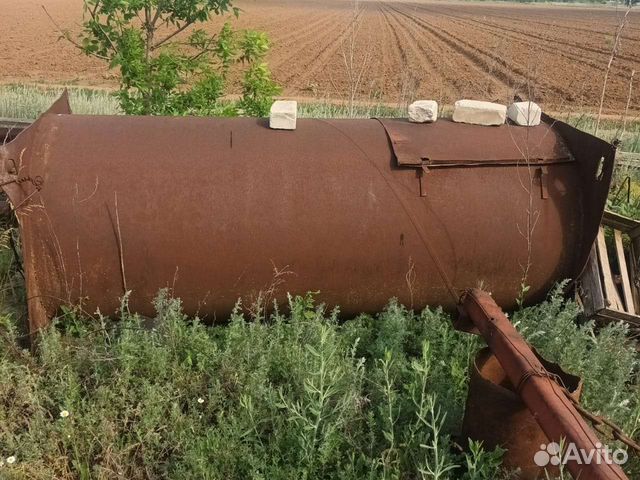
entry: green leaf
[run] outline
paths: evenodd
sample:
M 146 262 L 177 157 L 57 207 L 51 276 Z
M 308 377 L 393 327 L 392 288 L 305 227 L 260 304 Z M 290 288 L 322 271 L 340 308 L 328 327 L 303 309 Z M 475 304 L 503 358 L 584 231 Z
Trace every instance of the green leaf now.
M 231 11 L 237 18 L 241 11 L 230 0 L 85 0 L 83 7 L 85 18 L 77 43 L 85 54 L 102 58 L 108 67 L 118 69 L 120 74 L 120 87 L 117 97 L 124 112 L 130 114 L 192 115 L 210 115 L 233 116 L 241 112 L 246 115 L 263 115 L 267 112 L 275 92 L 279 91 L 266 69 L 255 62 L 266 54 L 269 44 L 265 33 L 250 31 L 243 34 L 242 41 L 238 42 L 236 33 L 227 21 L 217 36 L 210 36 L 201 26 L 213 16 Z M 221 102 L 227 86 L 225 80 L 229 72 L 241 60 L 249 66 L 245 74 L 244 96 L 240 102 Z

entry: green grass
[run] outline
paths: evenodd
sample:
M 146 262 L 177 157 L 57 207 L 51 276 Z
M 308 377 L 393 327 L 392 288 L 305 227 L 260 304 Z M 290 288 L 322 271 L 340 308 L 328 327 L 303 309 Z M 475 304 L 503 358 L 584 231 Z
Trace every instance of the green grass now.
M 83 317 L 70 309 L 43 333 L 37 354 L 22 349 L 15 318 L 7 314 L 0 319 L 0 457 L 6 460 L 0 471 L 1 479 L 280 479 L 442 479 L 493 480 L 510 478 L 510 472 L 500 471 L 501 451 L 487 452 L 476 444 L 471 454 L 455 449 L 463 415 L 470 363 L 481 344 L 479 338 L 453 330 L 450 317 L 438 308 L 413 313 L 392 300 L 382 313 L 341 322 L 338 310 L 328 312 L 309 295 L 292 298 L 267 318 L 246 316 L 240 304 L 227 325 L 208 327 L 182 314 L 180 302 L 161 292 L 155 301 L 156 315 L 151 323 L 129 312 L 125 298 L 118 319 Z M 577 324 L 578 306 L 562 299 L 559 288 L 541 305 L 516 312 L 512 321 L 545 356 L 585 379 L 584 406 L 605 413 L 638 439 L 640 424 L 639 356 L 622 325 L 610 325 L 597 332 L 593 324 Z M 640 473 L 636 460 L 626 467 L 632 479 Z M 11 455 L 17 460 L 10 465 L 5 462 Z
M 48 109 L 51 105 L 63 92 L 63 87 L 56 88 L 52 87 L 39 87 L 24 85 L 5 85 L 0 87 L 0 118 L 5 118 L 31 120 L 35 119 L 43 112 Z M 120 113 L 117 99 L 112 96 L 109 91 L 85 88 L 68 87 L 71 105 L 74 112 L 80 114 L 86 114 L 107 115 Z
M 0 85 L 0 118 L 25 119 L 35 119 L 55 101 L 63 91 L 63 87 L 42 87 L 26 85 Z M 381 103 L 362 103 L 355 106 L 352 113 L 346 103 L 328 99 L 310 102 L 299 102 L 298 113 L 301 118 L 343 118 L 402 117 L 406 116 L 406 107 L 389 105 Z M 71 108 L 76 114 L 121 114 L 117 101 L 109 90 L 69 87 Z M 608 141 L 622 137 L 621 150 L 640 153 L 640 120 L 632 119 L 628 124 L 623 136 L 621 129 L 621 121 L 607 119 L 602 122 L 599 136 Z M 570 114 L 562 116 L 562 120 L 592 134 L 595 129 L 595 121 L 593 115 L 583 114 Z M 450 116 L 452 109 L 450 105 L 441 106 L 441 116 Z
M 628 121 L 624 131 L 621 119 L 615 119 L 607 118 L 602 120 L 598 133 L 599 137 L 610 142 L 617 139 L 621 142 L 619 148 L 624 151 L 633 152 L 640 152 L 640 121 L 635 117 Z M 580 114 L 582 115 L 572 114 L 562 119 L 571 125 L 579 129 L 589 133 L 594 133 L 596 126 L 596 118 L 592 115 Z
M 376 117 L 383 118 L 398 117 L 406 114 L 404 109 L 379 103 L 354 105 L 352 113 L 347 104 L 328 100 L 324 102 L 298 102 L 298 116 L 302 118 L 372 118 Z

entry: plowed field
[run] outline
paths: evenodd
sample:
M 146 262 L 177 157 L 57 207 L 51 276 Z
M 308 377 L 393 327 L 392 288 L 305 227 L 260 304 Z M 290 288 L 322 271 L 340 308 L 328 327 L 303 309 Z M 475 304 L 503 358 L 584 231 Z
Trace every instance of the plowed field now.
M 358 90 L 358 98 L 395 102 L 406 101 L 416 97 L 434 98 L 447 103 L 463 97 L 507 101 L 516 92 L 542 102 L 547 108 L 578 109 L 597 109 L 616 26 L 625 11 L 611 7 L 601 7 L 405 1 L 362 1 L 356 22 L 358 27 L 353 43 L 348 27 L 354 18 L 353 2 L 348 0 L 241 0 L 239 4 L 245 11 L 235 23 L 238 28 L 254 28 L 267 31 L 274 45 L 268 59 L 275 77 L 284 86 L 285 95 L 302 97 L 342 98 L 349 90 L 347 59 L 353 58 L 351 72 L 364 70 Z M 0 82 L 32 82 L 111 86 L 116 85 L 115 72 L 108 72 L 100 62 L 82 56 L 69 44 L 57 40 L 58 34 L 40 6 L 44 2 L 49 12 L 63 28 L 78 32 L 82 14 L 82 0 L 0 0 Z M 640 84 L 640 10 L 640 6 L 629 17 L 618 54 L 611 71 L 605 106 L 608 112 L 620 112 L 626 104 L 631 70 L 639 70 L 636 83 Z M 630 109 L 640 111 L 640 88 L 634 88 Z M 222 20 L 216 19 L 209 28 L 218 28 Z

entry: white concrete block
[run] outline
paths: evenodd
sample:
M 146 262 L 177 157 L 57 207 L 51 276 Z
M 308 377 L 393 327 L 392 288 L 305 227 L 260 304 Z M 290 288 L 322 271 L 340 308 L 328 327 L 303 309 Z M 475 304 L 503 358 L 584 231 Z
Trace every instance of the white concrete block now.
M 541 110 L 540 106 L 533 102 L 526 101 L 522 102 L 516 102 L 511 104 L 508 108 L 507 112 L 508 118 L 516 124 L 522 126 L 535 126 L 540 124 L 541 120 Z
M 291 130 L 296 130 L 297 112 L 297 101 L 275 101 L 272 106 L 270 112 L 270 128 L 274 129 Z
M 453 121 L 457 122 L 481 125 L 503 125 L 506 119 L 507 107 L 504 105 L 483 101 L 467 100 L 466 99 L 455 102 L 453 116 Z
M 409 121 L 415 123 L 429 123 L 437 121 L 438 111 L 438 103 L 433 100 L 420 100 L 412 103 L 408 108 L 408 113 Z

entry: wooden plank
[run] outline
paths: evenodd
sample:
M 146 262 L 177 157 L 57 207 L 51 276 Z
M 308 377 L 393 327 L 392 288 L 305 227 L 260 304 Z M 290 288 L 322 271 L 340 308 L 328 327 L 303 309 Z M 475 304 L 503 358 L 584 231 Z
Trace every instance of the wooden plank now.
M 622 233 L 618 230 L 614 230 L 614 236 L 616 253 L 620 269 L 620 273 L 622 282 L 624 303 L 626 308 L 625 311 L 630 314 L 635 314 L 635 309 L 631 289 L 629 273 L 627 266 L 623 244 Z
M 624 312 L 624 309 L 613 279 L 609 262 L 608 251 L 607 253 L 605 238 L 604 227 L 600 226 L 596 242 L 600 263 L 601 270 L 603 277 L 604 295 L 606 300 L 609 304 L 609 308 Z
M 637 275 L 636 244 L 638 239 L 632 240 L 629 250 L 628 255 L 626 258 L 628 261 L 627 266 L 629 273 L 630 283 L 634 306 L 635 312 L 640 312 L 640 293 L 636 281 Z
M 636 315 L 631 315 L 625 312 L 622 312 L 606 308 L 602 310 L 595 315 L 597 319 L 604 323 L 617 322 L 623 321 L 628 323 L 633 326 L 640 326 L 640 317 Z
M 581 288 L 581 292 L 580 297 L 585 314 L 589 317 L 606 308 L 605 300 L 600 275 L 600 270 L 598 264 L 598 257 L 595 243 L 592 247 L 586 266 L 580 278 Z
M 640 169 L 640 153 L 633 153 L 629 152 L 617 151 L 616 154 L 616 164 L 619 165 L 624 166 L 629 168 Z
M 634 236 L 632 233 L 640 228 L 640 222 L 633 219 L 605 209 L 602 220 L 602 224 L 613 228 L 629 234 L 633 237 Z

